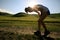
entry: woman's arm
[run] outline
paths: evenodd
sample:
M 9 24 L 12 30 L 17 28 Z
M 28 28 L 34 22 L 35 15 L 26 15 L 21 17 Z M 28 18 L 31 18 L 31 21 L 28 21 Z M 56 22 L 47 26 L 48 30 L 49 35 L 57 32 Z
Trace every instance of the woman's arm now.
M 36 11 L 34 12 L 38 13 L 39 17 L 41 14 L 41 12 L 40 11 Z

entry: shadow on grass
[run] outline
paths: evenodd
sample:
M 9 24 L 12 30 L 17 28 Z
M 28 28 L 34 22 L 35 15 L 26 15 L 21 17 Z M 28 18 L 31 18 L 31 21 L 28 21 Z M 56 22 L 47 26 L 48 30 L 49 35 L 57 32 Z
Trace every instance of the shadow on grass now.
M 37 39 L 34 35 L 28 34 L 21 34 L 10 32 L 4 31 L 0 31 L 0 40 L 38 40 L 38 37 Z M 60 40 L 60 38 L 56 38 L 56 40 Z

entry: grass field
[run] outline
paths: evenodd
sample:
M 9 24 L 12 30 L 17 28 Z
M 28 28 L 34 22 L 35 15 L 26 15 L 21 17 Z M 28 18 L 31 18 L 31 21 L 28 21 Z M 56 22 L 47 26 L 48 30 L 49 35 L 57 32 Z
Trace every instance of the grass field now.
M 3 40 L 5 38 L 7 40 L 38 40 L 38 39 L 34 37 L 33 33 L 37 30 L 38 24 L 37 25 L 38 16 L 36 15 L 28 15 L 20 17 L 6 16 L 1 16 L 0 14 L 0 28 L 1 34 L 0 32 L 1 37 L 0 35 L 0 40 Z M 51 14 L 51 15 L 47 17 L 44 21 L 47 27 L 47 29 L 51 31 L 51 34 L 48 36 L 50 36 L 56 39 L 56 40 L 60 40 L 60 14 Z M 42 33 L 43 32 L 43 28 L 41 28 Z M 10 38 L 10 36 L 11 36 L 11 37 Z M 31 37 L 31 38 L 30 39 L 30 37 Z

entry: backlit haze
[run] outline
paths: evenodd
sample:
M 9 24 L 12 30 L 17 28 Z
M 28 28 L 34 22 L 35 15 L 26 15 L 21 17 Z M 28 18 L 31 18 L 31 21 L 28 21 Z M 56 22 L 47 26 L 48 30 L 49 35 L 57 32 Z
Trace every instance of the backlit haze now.
M 49 8 L 50 12 L 53 13 L 59 13 L 60 11 L 60 0 L 0 0 L 0 11 L 6 11 L 12 14 L 15 14 L 19 12 L 24 12 L 25 7 L 31 6 L 32 8 L 33 6 L 33 5 L 37 4 L 41 4 Z

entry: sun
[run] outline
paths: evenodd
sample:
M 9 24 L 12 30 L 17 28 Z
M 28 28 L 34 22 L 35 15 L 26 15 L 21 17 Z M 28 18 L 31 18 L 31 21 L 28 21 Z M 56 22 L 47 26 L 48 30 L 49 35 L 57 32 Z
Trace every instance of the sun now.
M 37 4 L 34 2 L 30 2 L 28 6 L 33 7 L 35 7 L 33 6 Z
M 37 0 L 32 0 L 28 1 L 28 6 L 30 7 L 34 7 L 34 5 L 38 4 Z

